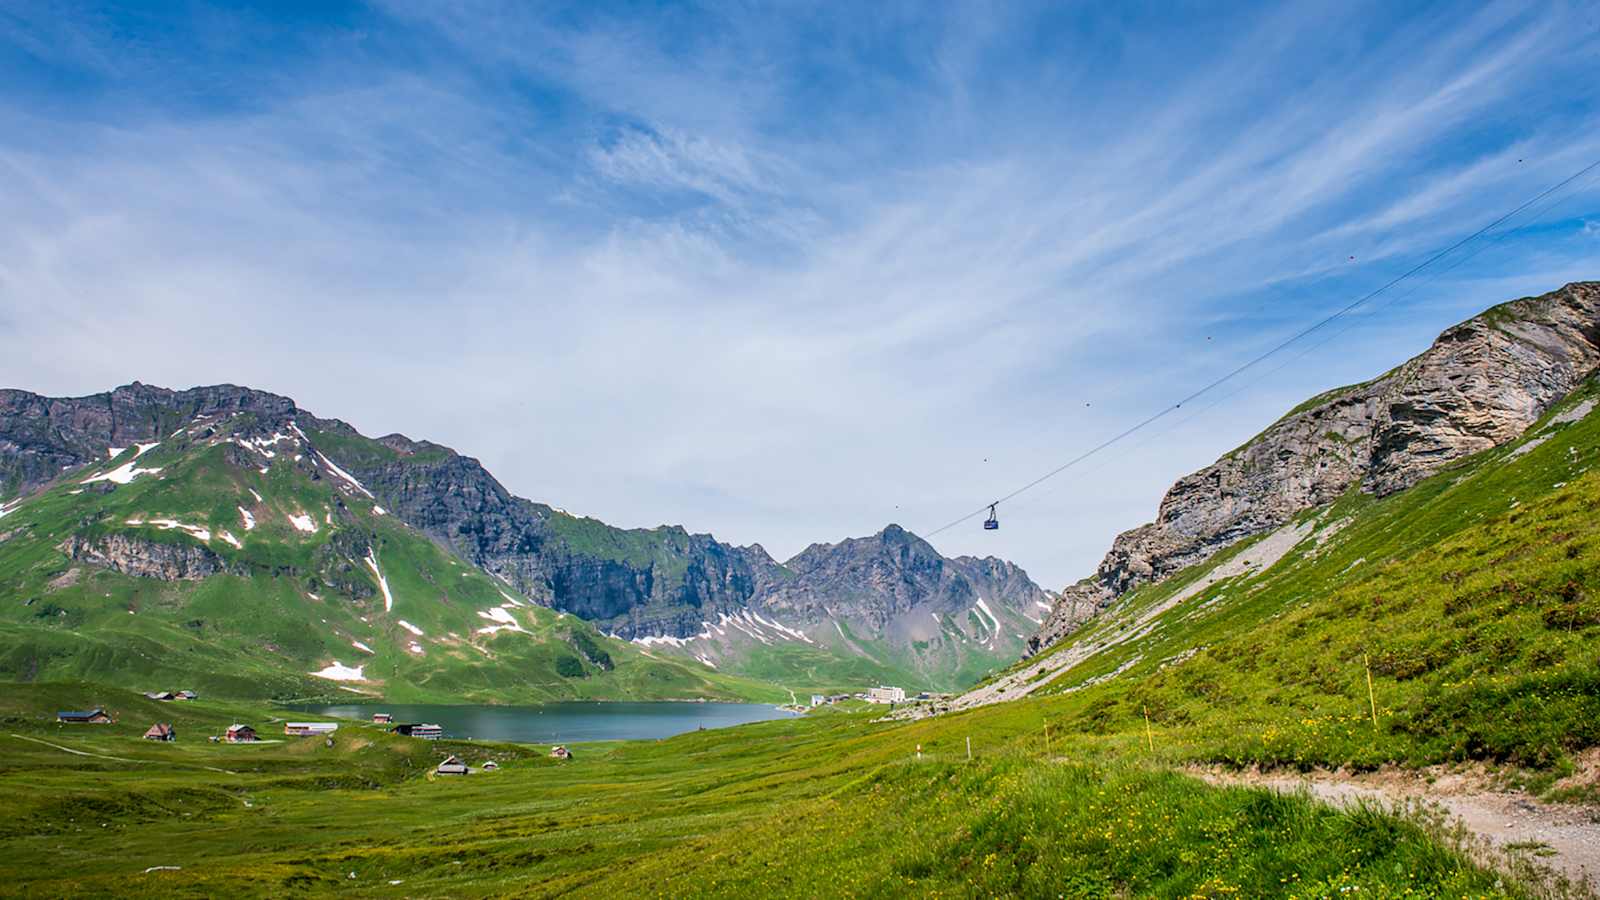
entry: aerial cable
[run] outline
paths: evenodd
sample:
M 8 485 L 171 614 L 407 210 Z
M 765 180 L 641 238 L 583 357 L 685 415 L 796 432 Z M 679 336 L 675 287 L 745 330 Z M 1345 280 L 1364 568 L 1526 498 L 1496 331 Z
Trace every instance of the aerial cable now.
M 1360 322 L 1351 321 L 1246 383 L 1213 400 L 1190 415 L 1148 436 L 1132 446 L 1137 447 L 1145 446 L 1153 440 L 1197 419 L 1231 399 L 1245 392 L 1347 333 Z M 1429 273 L 1423 280 L 1414 283 L 1404 294 L 1386 299 L 1372 308 L 1376 309 L 1395 303 L 1415 295 L 1417 291 L 1503 241 L 1506 237 L 1533 226 L 1553 207 L 1574 195 L 1554 197 L 1533 212 L 1524 223 L 1500 231 L 1487 241 L 1476 245 L 1473 249 L 1457 258 L 1444 268 Z
M 1351 321 L 1244 384 L 1209 402 L 1188 416 L 1151 433 L 1131 446 L 1135 449 L 1146 446 L 1155 440 L 1201 417 L 1232 399 L 1269 379 L 1274 375 L 1329 344 L 1357 326 L 1359 322 Z M 1388 299 L 1374 309 L 1406 299 L 1428 284 L 1447 274 L 1486 250 L 1491 248 L 1510 235 L 1535 225 L 1546 212 L 1571 196 L 1555 198 L 1535 211 L 1524 224 L 1501 231 L 1487 242 L 1478 244 L 1474 249 L 1458 258 L 1445 268 L 1432 272 L 1422 281 L 1414 284 L 1406 293 Z M 1088 471 L 1093 472 L 1104 468 L 1113 460 L 1109 460 Z M 1034 503 L 1053 492 L 1034 496 Z
M 1456 250 L 1477 239 L 1562 188 L 1600 167 L 1600 158 L 1580 170 L 1532 197 L 1472 233 L 1441 250 L 1377 288 L 1184 397 L 1005 495 L 924 534 L 923 538 L 930 538 L 977 516 L 988 514 L 992 517 L 995 507 L 1020 495 L 1162 419 L 1193 401 L 1251 369 L 1302 339 L 1343 318 L 1400 283 L 1427 269 Z

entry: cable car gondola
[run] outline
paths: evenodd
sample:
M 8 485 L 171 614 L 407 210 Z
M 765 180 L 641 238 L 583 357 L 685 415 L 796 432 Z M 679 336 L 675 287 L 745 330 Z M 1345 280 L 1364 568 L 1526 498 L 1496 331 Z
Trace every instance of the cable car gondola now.
M 996 504 L 991 504 L 989 508 L 989 516 L 982 525 L 985 530 L 999 530 L 999 523 L 996 516 Z

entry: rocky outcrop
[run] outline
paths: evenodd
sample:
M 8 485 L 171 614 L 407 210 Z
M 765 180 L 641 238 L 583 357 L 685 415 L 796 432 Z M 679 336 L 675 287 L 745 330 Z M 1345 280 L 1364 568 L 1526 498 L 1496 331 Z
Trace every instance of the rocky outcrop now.
M 1155 521 L 1119 535 L 1093 575 L 1066 589 L 1052 614 L 1029 643 L 1030 653 L 1051 645 L 1095 612 L 1141 583 L 1160 580 L 1244 538 L 1279 527 L 1300 511 L 1330 503 L 1354 485 L 1380 496 L 1408 488 L 1454 461 L 1512 440 L 1600 367 L 1600 282 L 1580 282 L 1548 294 L 1505 303 L 1444 332 L 1428 350 L 1374 381 L 1331 391 L 1310 400 L 1246 444 L 1206 468 L 1179 480 L 1163 498 Z
M 73 560 L 134 576 L 168 581 L 197 580 L 226 571 L 226 565 L 218 555 L 198 544 L 157 542 L 122 534 L 109 534 L 97 537 L 71 536 L 59 548 Z

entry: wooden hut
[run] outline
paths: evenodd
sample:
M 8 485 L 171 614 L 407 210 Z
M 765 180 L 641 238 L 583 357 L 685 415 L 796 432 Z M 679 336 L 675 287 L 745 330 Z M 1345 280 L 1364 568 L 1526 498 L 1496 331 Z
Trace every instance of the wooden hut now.
M 290 722 L 285 724 L 284 733 L 290 736 L 308 736 L 325 735 L 333 733 L 338 727 L 338 723 L 312 722 Z
M 252 742 L 259 740 L 256 731 L 252 726 L 244 724 L 233 724 L 227 729 L 224 739 L 229 743 Z
M 452 754 L 437 767 L 436 772 L 441 775 L 465 775 L 469 774 L 469 769 L 464 762 Z
M 101 708 L 97 708 L 87 711 L 58 711 L 58 722 L 72 724 L 110 724 L 114 720 Z
M 566 760 L 571 759 L 572 755 L 570 751 L 564 746 L 557 745 L 551 750 L 549 756 L 555 759 Z
M 147 740 L 168 742 L 176 740 L 176 734 L 173 725 L 169 723 L 155 723 L 144 733 L 143 737 Z

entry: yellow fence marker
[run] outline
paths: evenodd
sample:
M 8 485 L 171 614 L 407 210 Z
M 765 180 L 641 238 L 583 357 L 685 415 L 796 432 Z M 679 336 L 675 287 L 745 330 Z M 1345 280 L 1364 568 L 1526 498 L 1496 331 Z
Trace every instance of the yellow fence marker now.
M 1152 734 L 1147 705 L 1143 707 L 1147 738 L 1147 744 L 1149 751 L 1153 753 L 1153 734 Z

